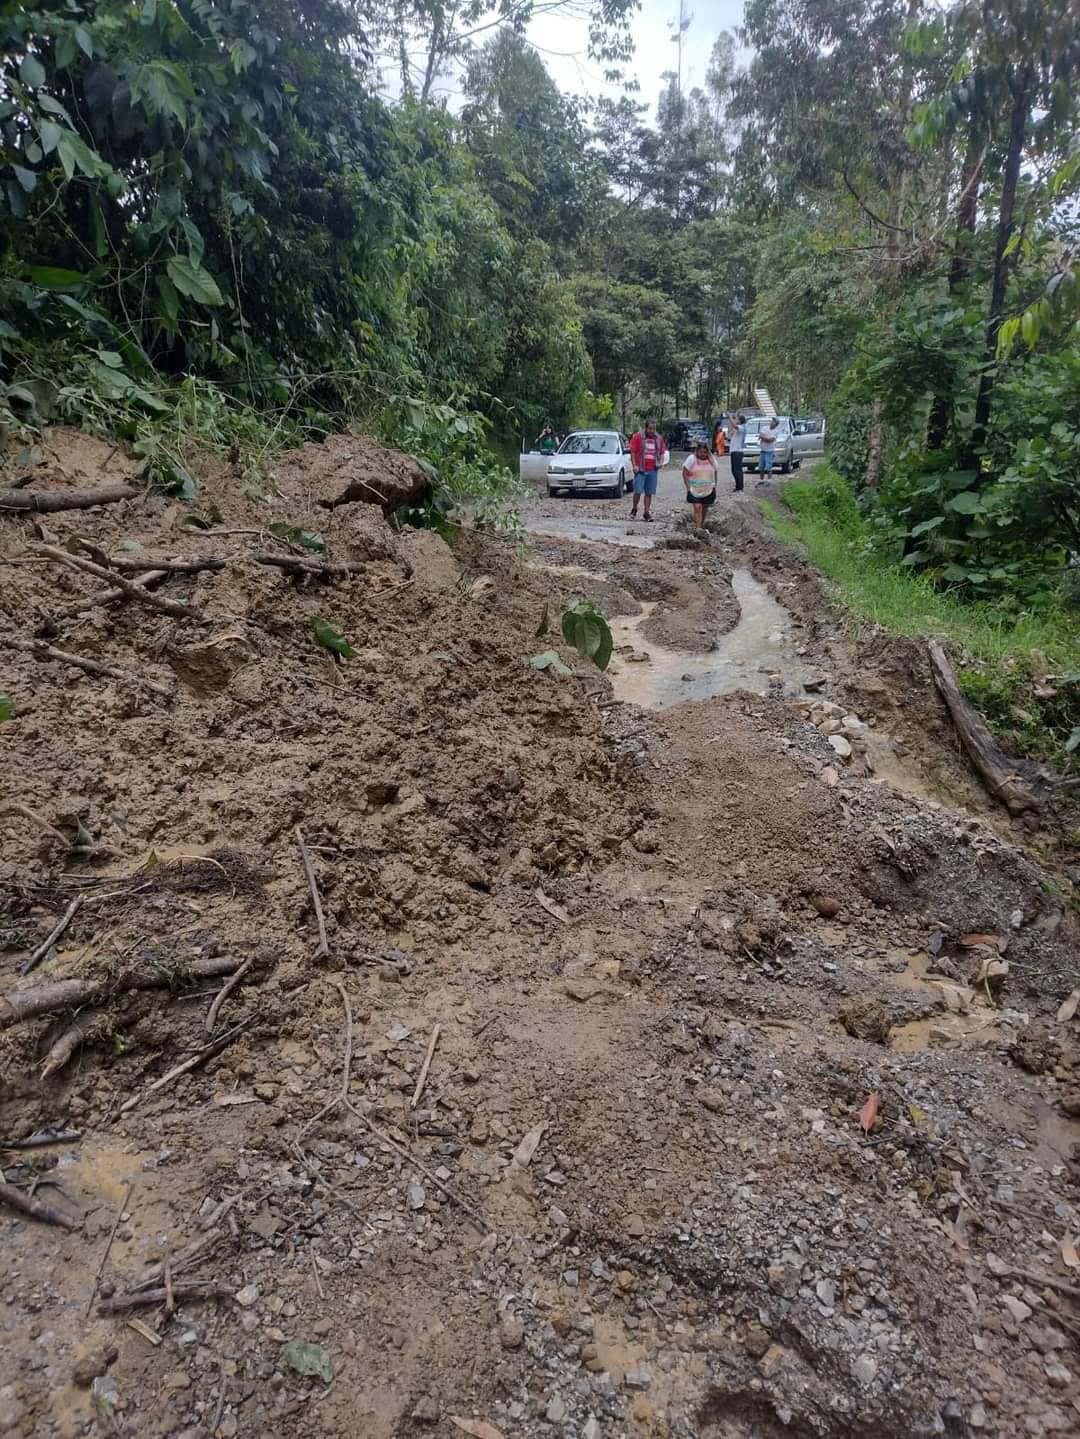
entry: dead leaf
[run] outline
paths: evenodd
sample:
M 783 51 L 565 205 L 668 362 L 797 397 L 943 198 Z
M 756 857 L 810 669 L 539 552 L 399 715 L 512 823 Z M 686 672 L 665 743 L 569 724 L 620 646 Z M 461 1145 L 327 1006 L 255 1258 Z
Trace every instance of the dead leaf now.
M 983 946 L 999 949 L 1004 949 L 1006 942 L 999 936 L 988 933 L 970 933 L 960 937 L 959 944 L 966 948 L 971 948 Z
M 876 1092 L 870 1095 L 859 1113 L 859 1120 L 864 1133 L 869 1134 L 878 1121 L 879 1111 L 879 1098 Z
M 502 1433 L 493 1426 L 482 1421 L 472 1420 L 457 1416 L 449 1415 L 449 1422 L 466 1434 L 473 1436 L 473 1439 L 503 1439 Z
M 1080 1004 L 1080 989 L 1074 989 L 1062 1004 L 1057 1013 L 1056 1018 L 1058 1022 L 1067 1022 L 1074 1017 Z
M 926 1110 L 913 1104 L 908 1106 L 908 1112 L 912 1123 L 917 1126 L 925 1123 L 928 1116 Z
M 1075 1244 L 1075 1240 L 1066 1237 L 1061 1246 L 1061 1256 L 1063 1264 L 1068 1268 L 1073 1269 L 1080 1268 L 1080 1259 Z
M 513 1163 L 522 1168 L 529 1166 L 547 1126 L 542 1123 L 535 1126 L 527 1132 L 521 1141 L 513 1157 Z
M 536 888 L 535 897 L 544 909 L 563 924 L 570 924 L 570 916 L 564 908 L 545 894 L 542 889 Z

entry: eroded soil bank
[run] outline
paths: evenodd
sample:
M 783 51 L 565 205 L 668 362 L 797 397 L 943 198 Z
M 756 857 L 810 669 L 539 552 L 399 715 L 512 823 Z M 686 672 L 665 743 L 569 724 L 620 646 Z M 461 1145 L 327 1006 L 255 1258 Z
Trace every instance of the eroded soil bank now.
M 1065 882 L 1039 865 L 1028 835 L 995 815 L 967 776 L 919 658 L 874 637 L 855 654 L 820 604 L 813 575 L 767 540 L 747 498 L 724 501 L 708 548 L 688 547 L 661 504 L 650 545 L 624 546 L 625 506 L 570 509 L 522 555 L 499 541 L 393 534 L 375 508 L 312 488 L 310 463 L 280 462 L 268 501 L 242 495 L 232 476 L 207 474 L 195 507 L 141 501 L 89 512 L 0 520 L 4 560 L 83 537 L 112 559 L 222 559 L 224 568 L 165 579 L 155 592 L 189 604 L 198 617 L 169 616 L 130 599 L 61 617 L 102 583 L 48 561 L 5 565 L 0 599 L 5 629 L 153 681 L 173 697 L 16 650 L 3 653 L 17 719 L 0 726 L 2 995 L 73 977 L 99 981 L 81 1048 L 44 1080 L 51 1047 L 73 1024 L 72 1004 L 0 1028 L 0 1142 L 48 1129 L 79 1130 L 76 1143 L 2 1152 L 4 1177 L 79 1222 L 72 1233 L 0 1206 L 0 1432 L 53 1437 L 131 1431 L 151 1436 L 703 1436 L 707 1439 L 1074 1433 L 1078 1425 L 1078 1019 L 1055 1018 L 1080 976 Z M 544 613 L 583 593 L 605 606 L 621 643 L 609 679 L 580 665 L 571 680 L 526 667 Z M 222 980 L 195 978 L 214 959 L 250 966 L 220 1007 L 215 1036 L 250 1021 L 219 1053 L 152 1093 L 150 1086 L 208 1042 L 208 1009 Z M 276 521 L 322 535 L 332 561 L 363 567 L 333 579 L 279 570 L 254 556 L 326 560 L 268 532 Z M 54 485 L 94 483 L 108 447 L 58 437 Z M 296 826 L 310 848 L 331 953 L 322 959 Z M 141 1283 L 161 1291 L 167 1255 L 175 1302 L 107 1312 Z M 68 929 L 31 976 L 16 971 L 78 898 Z M 312 619 L 330 622 L 357 653 L 342 663 L 315 643 Z

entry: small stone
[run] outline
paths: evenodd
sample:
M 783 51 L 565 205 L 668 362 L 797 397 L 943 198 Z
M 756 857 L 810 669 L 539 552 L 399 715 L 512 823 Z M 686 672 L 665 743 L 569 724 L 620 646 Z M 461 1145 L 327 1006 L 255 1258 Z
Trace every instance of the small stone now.
M 566 1228 L 569 1224 L 569 1219 L 566 1213 L 556 1206 L 552 1205 L 549 1210 L 548 1215 L 550 1222 L 558 1228 Z
M 626 1217 L 626 1231 L 629 1236 L 633 1238 L 640 1238 L 644 1236 L 645 1232 L 645 1227 L 644 1222 L 641 1216 L 636 1214 L 632 1214 Z
M 616 1282 L 619 1288 L 625 1292 L 628 1292 L 636 1287 L 636 1282 L 634 1274 L 628 1270 L 621 1270 L 616 1276 Z
M 499 1326 L 499 1336 L 502 1347 L 508 1350 L 516 1350 L 521 1348 L 524 1341 L 525 1333 L 524 1325 L 521 1319 L 509 1311 L 503 1311 L 500 1317 Z
M 545 1413 L 548 1421 L 554 1423 L 561 1423 L 565 1417 L 567 1412 L 565 1404 L 559 1396 L 555 1394 L 548 1403 Z
M 579 1274 L 577 1270 L 567 1270 L 562 1275 L 562 1281 L 568 1287 L 575 1289 L 579 1287 Z
M 583 1428 L 583 1439 L 599 1439 L 601 1431 L 598 1421 L 591 1415 Z
M 702 1088 L 697 1093 L 697 1099 L 711 1112 L 720 1112 L 725 1108 L 726 1098 L 722 1091 L 710 1088 Z
M 769 1288 L 775 1293 L 792 1299 L 797 1294 L 799 1286 L 799 1275 L 795 1270 L 785 1265 L 769 1266 L 767 1273 Z
M 840 912 L 842 905 L 840 901 L 834 897 L 823 895 L 814 895 L 811 900 L 812 905 L 819 915 L 825 918 L 833 918 Z
M 749 1354 L 756 1359 L 762 1358 L 767 1352 L 772 1341 L 768 1330 L 760 1324 L 754 1323 L 747 1326 L 744 1336 L 744 1346 Z
M 191 1378 L 186 1372 L 177 1370 L 167 1374 L 162 1382 L 166 1389 L 174 1391 L 182 1391 L 191 1387 Z
M 852 753 L 852 746 L 850 741 L 842 734 L 833 734 L 828 737 L 828 743 L 841 758 L 849 758 Z
M 0 1386 L 0 1434 L 15 1430 L 22 1425 L 25 1411 L 23 1406 L 17 1397 L 16 1390 L 12 1384 Z
M 484 1144 L 488 1141 L 490 1132 L 488 1121 L 482 1116 L 477 1115 L 473 1121 L 469 1133 L 469 1138 L 472 1143 L 479 1144 Z
M 830 1309 L 835 1306 L 836 1288 L 835 1282 L 829 1279 L 823 1279 L 818 1281 L 815 1287 L 815 1291 L 820 1302 L 823 1306 Z
M 651 1424 L 653 1417 L 653 1411 L 652 1406 L 644 1395 L 639 1393 L 634 1398 L 632 1402 L 632 1415 L 637 1422 L 643 1424 Z
M 432 1395 L 424 1395 L 417 1403 L 412 1412 L 412 1419 L 420 1424 L 433 1425 L 438 1423 L 440 1413 L 438 1403 Z
M 987 1427 L 989 1423 L 989 1419 L 985 1407 L 982 1403 L 978 1403 L 970 1410 L 969 1421 L 972 1428 L 977 1429 L 982 1429 Z
M 480 1071 L 475 1068 L 470 1066 L 463 1069 L 461 1075 L 464 1082 L 471 1084 L 478 1083 L 481 1077 Z
M 641 1390 L 649 1388 L 652 1383 L 652 1376 L 642 1365 L 634 1369 L 627 1370 L 624 1377 L 624 1381 L 627 1387 Z
M 330 1334 L 333 1330 L 335 1326 L 334 1320 L 329 1318 L 325 1318 L 317 1321 L 311 1326 L 312 1332 L 316 1337 L 324 1337 Z
M 1018 1323 L 1026 1321 L 1031 1315 L 1033 1311 L 1026 1303 L 1012 1295 L 1005 1295 L 1000 1298 L 1003 1305 Z
M 820 773 L 821 780 L 829 787 L 833 788 L 837 787 L 839 780 L 839 771 L 832 765 L 824 767 Z
M 414 1183 L 407 1186 L 407 1201 L 410 1208 L 415 1211 L 421 1210 L 424 1206 L 426 1198 L 425 1190 L 421 1185 Z
M 1068 1386 L 1072 1380 L 1072 1373 L 1056 1359 L 1049 1359 L 1044 1362 L 1044 1372 L 1049 1383 L 1054 1387 L 1063 1388 Z
M 877 1362 L 870 1354 L 863 1354 L 856 1359 L 852 1371 L 854 1377 L 859 1384 L 867 1386 L 873 1382 L 877 1371 Z
M 96 1378 L 104 1374 L 117 1357 L 118 1351 L 117 1345 L 107 1342 L 94 1346 L 76 1359 L 72 1369 L 72 1380 L 79 1388 L 89 1388 Z
M 249 1284 L 237 1292 L 234 1297 L 237 1304 L 244 1308 L 250 1308 L 257 1302 L 260 1296 L 260 1288 L 254 1284 Z

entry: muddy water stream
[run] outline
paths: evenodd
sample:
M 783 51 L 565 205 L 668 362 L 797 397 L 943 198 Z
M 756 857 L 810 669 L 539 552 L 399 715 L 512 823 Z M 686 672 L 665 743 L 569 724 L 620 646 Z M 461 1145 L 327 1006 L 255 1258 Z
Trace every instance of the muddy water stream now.
M 811 668 L 796 654 L 789 635 L 790 615 L 746 569 L 735 569 L 732 584 L 741 608 L 741 616 L 735 627 L 719 639 L 716 649 L 704 654 L 687 654 L 652 643 L 639 630 L 657 606 L 645 603 L 639 616 L 614 618 L 611 625 L 616 651 L 609 672 L 616 697 L 645 708 L 658 709 L 690 700 L 702 700 L 738 689 L 764 694 L 772 688 L 792 697 L 800 695 Z

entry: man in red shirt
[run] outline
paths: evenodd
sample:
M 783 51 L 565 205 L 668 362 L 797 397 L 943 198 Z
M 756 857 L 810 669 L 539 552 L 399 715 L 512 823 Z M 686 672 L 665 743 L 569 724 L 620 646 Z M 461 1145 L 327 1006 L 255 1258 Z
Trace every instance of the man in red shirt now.
M 633 496 L 631 518 L 637 518 L 639 499 L 644 496 L 644 521 L 652 521 L 652 500 L 657 491 L 658 473 L 663 464 L 665 450 L 663 438 L 657 434 L 655 419 L 646 420 L 645 428 L 634 433 L 630 443 L 631 460 L 634 468 Z

